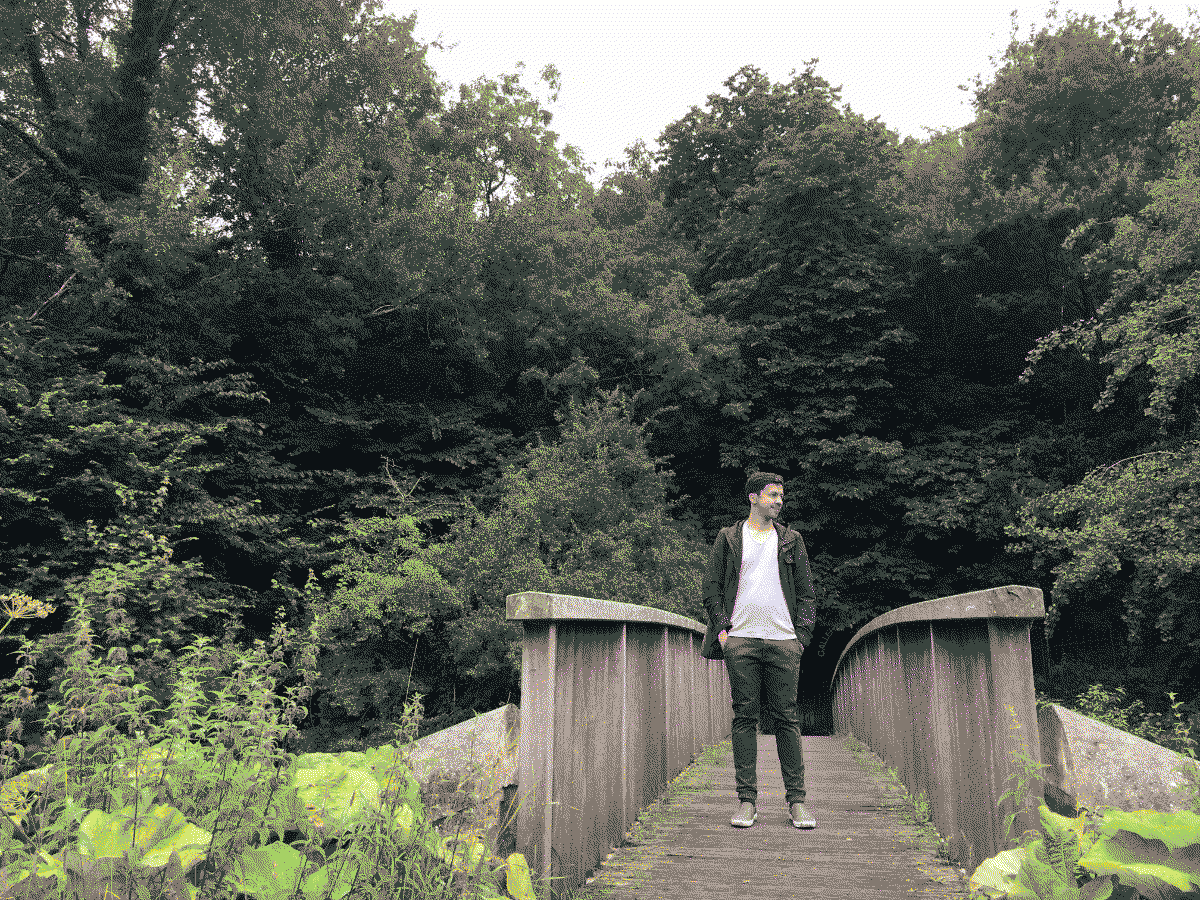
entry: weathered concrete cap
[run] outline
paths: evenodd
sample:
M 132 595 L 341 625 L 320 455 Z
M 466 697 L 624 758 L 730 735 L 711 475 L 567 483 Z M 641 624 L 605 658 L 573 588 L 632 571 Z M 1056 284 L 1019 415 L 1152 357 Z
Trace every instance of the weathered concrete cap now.
M 648 607 L 598 599 L 532 591 L 509 594 L 506 599 L 506 619 L 511 620 L 592 620 L 634 622 L 676 626 L 705 634 L 706 626 L 698 622 L 676 614 Z
M 433 733 L 417 741 L 410 752 L 410 763 L 417 778 L 423 781 L 437 768 L 454 775 L 479 777 L 482 794 L 486 798 L 508 785 L 516 784 L 520 721 L 519 707 L 512 703 L 448 728 Z
M 1055 704 L 1038 710 L 1038 721 L 1042 761 L 1050 766 L 1044 771 L 1045 784 L 1060 792 L 1060 800 L 1094 810 L 1105 805 L 1127 811 L 1150 809 L 1162 812 L 1175 812 L 1192 809 L 1184 778 L 1177 768 L 1181 763 L 1196 764 L 1187 757 L 1104 723 Z
M 856 643 L 880 629 L 901 623 L 925 621 L 982 618 L 1015 618 L 1042 619 L 1045 614 L 1043 593 L 1040 589 L 1028 586 L 1008 585 L 905 605 L 876 617 L 860 629 L 844 649 L 834 670 L 835 677 L 843 658 Z

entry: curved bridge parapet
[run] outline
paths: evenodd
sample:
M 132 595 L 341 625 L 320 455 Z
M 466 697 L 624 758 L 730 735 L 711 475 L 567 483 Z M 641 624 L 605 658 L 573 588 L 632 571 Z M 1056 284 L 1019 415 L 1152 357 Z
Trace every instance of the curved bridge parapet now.
M 907 605 L 881 615 L 860 629 L 841 654 L 832 679 L 835 730 L 852 733 L 888 764 L 914 797 L 924 792 L 935 828 L 947 839 L 954 862 L 971 872 L 980 862 L 1008 848 L 1004 831 L 1005 816 L 1015 814 L 1011 835 L 1039 826 L 1037 807 L 1043 800 L 1040 781 L 1028 779 L 1025 800 L 1019 810 L 1010 796 L 1001 803 L 1000 796 L 1016 786 L 1008 777 L 1025 771 L 1012 754 L 1024 753 L 1040 764 L 1041 757 L 1030 639 L 1031 624 L 1044 618 L 1043 591 L 1033 587 L 1009 585 Z
M 529 591 L 507 596 L 507 618 L 523 624 L 516 843 L 537 877 L 554 879 L 558 890 L 578 887 L 592 868 L 620 842 L 632 822 L 704 748 L 720 742 L 731 733 L 732 715 L 729 684 L 723 661 L 700 657 L 705 626 L 691 619 L 652 608 L 605 600 Z

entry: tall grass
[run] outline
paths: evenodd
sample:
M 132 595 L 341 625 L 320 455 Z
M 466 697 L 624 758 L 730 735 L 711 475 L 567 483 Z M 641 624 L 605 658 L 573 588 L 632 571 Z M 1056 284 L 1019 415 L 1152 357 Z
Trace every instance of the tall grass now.
M 198 637 L 182 655 L 171 701 L 165 709 L 154 709 L 149 688 L 135 682 L 123 648 L 114 648 L 98 660 L 89 611 L 79 601 L 70 619 L 67 666 L 59 684 L 61 701 L 48 704 L 41 749 L 20 744 L 27 715 L 34 704 L 33 673 L 39 657 L 35 646 L 23 638 L 17 673 L 5 685 L 3 708 L 8 723 L 0 750 L 0 777 L 11 786 L 47 767 L 25 807 L 7 790 L 5 815 L 0 816 L 0 897 L 12 895 L 9 886 L 41 861 L 79 858 L 80 825 L 93 809 L 123 818 L 135 837 L 122 870 L 127 878 L 101 887 L 107 900 L 181 898 L 181 876 L 196 900 L 234 900 L 244 897 L 234 869 L 245 851 L 279 838 L 302 852 L 309 862 L 301 874 L 328 864 L 333 874 L 353 873 L 348 895 L 335 877 L 320 897 L 299 893 L 300 882 L 277 896 L 303 896 L 307 900 L 354 898 L 494 898 L 506 896 L 489 866 L 495 859 L 475 857 L 471 866 L 436 853 L 420 835 L 433 827 L 420 816 L 405 839 L 392 825 L 400 814 L 401 790 L 385 791 L 372 818 L 339 834 L 323 833 L 311 820 L 286 775 L 291 757 L 283 745 L 299 736 L 296 725 L 306 714 L 304 703 L 316 678 L 316 651 L 311 642 L 298 641 L 279 614 L 269 641 L 258 640 L 229 673 L 218 675 L 219 688 L 212 697 L 200 685 L 213 671 L 211 641 Z M 187 821 L 212 834 L 202 861 L 187 872 L 139 865 L 146 849 L 137 847 L 138 830 L 161 803 L 177 809 Z M 421 717 L 421 699 L 418 694 L 406 703 L 401 723 L 394 723 L 396 761 L 405 763 Z M 16 619 L 47 616 L 52 606 L 12 593 L 0 599 L 8 616 L 0 634 Z M 41 881 L 36 897 L 73 897 L 79 885 L 29 877 L 22 889 Z M 303 684 L 278 694 L 277 686 L 289 673 L 283 659 L 290 653 Z M 151 748 L 165 740 L 170 749 L 152 761 Z

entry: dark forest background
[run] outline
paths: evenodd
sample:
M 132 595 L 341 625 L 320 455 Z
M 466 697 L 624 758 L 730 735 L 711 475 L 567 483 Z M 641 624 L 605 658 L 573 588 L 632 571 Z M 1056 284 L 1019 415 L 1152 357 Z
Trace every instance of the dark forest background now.
M 810 681 L 818 686 L 857 627 L 899 605 L 1009 583 L 1042 587 L 1048 610 L 1037 688 L 1065 700 L 1098 680 L 1163 713 L 1171 690 L 1200 715 L 1200 543 L 1197 317 L 1200 313 L 1200 43 L 1159 18 L 1124 10 L 1105 23 L 1069 12 L 1012 41 L 991 78 L 970 84 L 974 122 L 915 141 L 851 111 L 810 60 L 784 84 L 747 65 L 660 135 L 657 154 L 638 141 L 598 190 L 521 72 L 452 89 L 437 82 L 412 26 L 369 3 L 328 0 L 21 0 L 0 12 L 0 592 L 52 603 L 54 614 L 15 621 L 0 640 L 6 677 L 36 650 L 35 711 L 58 702 L 72 610 L 86 607 L 108 664 L 130 666 L 166 706 L 182 650 L 209 637 L 214 680 L 279 619 L 318 648 L 320 676 L 302 727 L 306 747 L 333 750 L 385 742 L 408 694 L 424 694 L 424 734 L 519 698 L 519 628 L 504 620 L 505 595 L 535 588 L 655 606 L 703 619 L 699 579 L 716 531 L 747 513 L 742 481 L 758 468 L 785 475 L 784 520 L 805 534 L 820 602 Z M 539 73 L 553 101 L 560 73 Z

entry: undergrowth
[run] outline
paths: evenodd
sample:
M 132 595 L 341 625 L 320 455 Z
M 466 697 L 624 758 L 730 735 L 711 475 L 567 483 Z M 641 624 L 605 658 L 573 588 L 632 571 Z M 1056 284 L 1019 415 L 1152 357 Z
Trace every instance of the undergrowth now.
M 269 642 L 259 640 L 239 658 L 232 673 L 218 673 L 219 689 L 210 697 L 200 684 L 214 669 L 206 664 L 214 650 L 208 638 L 197 638 L 182 655 L 171 700 L 165 709 L 155 709 L 148 687 L 135 683 L 123 648 L 114 646 L 99 660 L 88 608 L 79 600 L 69 625 L 67 665 L 60 683 L 61 702 L 48 704 L 40 749 L 20 744 L 26 716 L 36 700 L 31 686 L 38 648 L 23 637 L 17 673 L 4 684 L 5 739 L 0 747 L 0 780 L 48 765 L 45 782 L 22 815 L 0 815 L 0 896 L 11 896 L 11 877 L 57 854 L 74 853 L 80 824 L 91 810 L 123 815 L 134 836 L 125 871 L 138 874 L 119 888 L 104 887 L 105 900 L 179 900 L 179 881 L 168 885 L 164 870 L 138 865 L 146 849 L 136 846 L 139 829 L 159 804 L 168 804 L 211 836 L 203 861 L 186 873 L 196 900 L 240 900 L 234 866 L 246 849 L 262 846 L 276 835 L 304 854 L 313 870 L 329 863 L 329 872 L 355 872 L 348 894 L 334 877 L 323 894 L 300 893 L 299 877 L 291 896 L 312 900 L 355 898 L 493 898 L 505 896 L 477 875 L 483 863 L 469 868 L 432 852 L 433 842 L 400 838 L 393 826 L 401 803 L 400 790 L 384 792 L 374 816 L 340 833 L 320 835 L 285 776 L 290 758 L 283 745 L 296 737 L 315 678 L 316 649 L 311 640 L 297 640 L 279 613 Z M 421 696 L 407 697 L 401 722 L 394 724 L 396 757 L 405 763 L 421 717 Z M 25 595 L 0 597 L 8 616 L 0 634 L 16 619 L 46 616 L 54 608 Z M 148 748 L 164 740 L 172 741 L 158 778 L 142 778 Z M 277 687 L 290 674 L 299 675 L 303 683 L 278 694 Z M 77 892 L 66 888 L 37 896 L 72 898 Z M 427 821 L 417 820 L 413 829 L 433 829 Z M 283 663 L 289 654 L 295 667 L 294 674 Z

